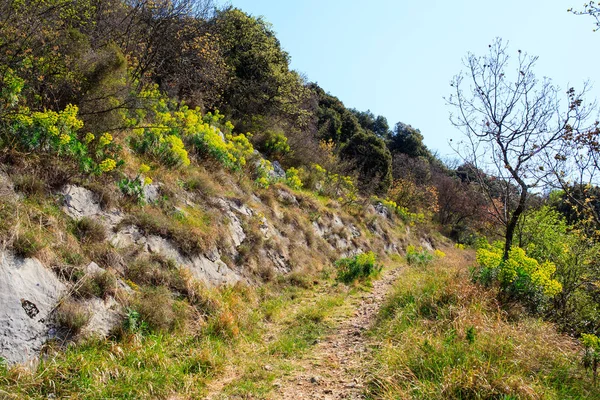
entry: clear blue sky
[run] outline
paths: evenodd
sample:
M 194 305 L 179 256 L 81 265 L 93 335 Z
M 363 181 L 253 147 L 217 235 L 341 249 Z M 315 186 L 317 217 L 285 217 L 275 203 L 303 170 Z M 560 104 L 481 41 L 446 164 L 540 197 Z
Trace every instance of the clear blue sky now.
M 535 71 L 539 77 L 547 76 L 564 89 L 570 86 L 581 87 L 584 80 L 595 82 L 592 96 L 600 98 L 600 32 L 593 33 L 594 21 L 590 16 L 576 16 L 566 11 L 571 7 L 581 9 L 585 0 L 507 0 L 493 1 L 471 0 L 431 1 L 377 0 L 230 0 L 230 4 L 256 16 L 262 16 L 271 23 L 283 47 L 292 57 L 291 66 L 343 101 L 345 105 L 386 117 L 392 127 L 398 120 L 420 129 L 428 147 L 443 156 L 452 154 L 447 139 L 460 137 L 461 133 L 448 122 L 449 109 L 442 98 L 450 94 L 449 82 L 462 68 L 462 59 L 469 51 L 484 56 L 488 44 L 497 36 L 509 41 L 511 50 L 521 49 L 540 58 Z

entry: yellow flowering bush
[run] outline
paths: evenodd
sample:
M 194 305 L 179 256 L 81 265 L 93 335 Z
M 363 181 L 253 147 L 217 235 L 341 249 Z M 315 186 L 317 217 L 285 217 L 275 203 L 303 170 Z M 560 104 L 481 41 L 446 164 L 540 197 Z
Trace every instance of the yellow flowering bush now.
M 151 168 L 146 164 L 141 164 L 139 169 L 139 173 L 141 174 L 145 174 L 149 172 Z
M 446 254 L 442 251 L 438 249 L 437 249 L 435 250 L 434 251 L 434 257 L 438 258 L 439 259 L 446 257 Z
M 197 155 L 206 156 L 216 159 L 227 168 L 233 170 L 239 170 L 245 166 L 249 157 L 254 153 L 254 149 L 247 136 L 243 134 L 234 135 L 232 131 L 234 127 L 229 121 L 223 123 L 224 116 L 217 111 L 207 113 L 203 116 L 199 108 L 192 109 L 183 104 L 173 102 L 164 95 L 155 86 L 141 93 L 141 100 L 145 106 L 143 112 L 138 111 L 126 117 L 134 131 L 129 143 L 136 152 L 152 156 L 159 162 L 171 167 L 186 166 L 190 164 L 189 155 L 185 145 L 191 146 Z M 151 128 L 140 127 L 145 123 L 152 126 Z
M 525 250 L 516 246 L 511 249 L 507 260 L 502 261 L 503 245 L 500 241 L 492 245 L 485 243 L 477 251 L 477 262 L 479 266 L 476 277 L 480 281 L 487 284 L 498 282 L 502 290 L 511 297 L 528 302 L 537 308 L 548 298 L 554 297 L 562 291 L 562 284 L 553 278 L 557 266 L 550 262 L 539 263 L 536 259 L 527 256 Z
M 581 342 L 584 348 L 583 360 L 583 364 L 586 369 L 591 369 L 594 379 L 596 379 L 598 368 L 600 364 L 600 338 L 593 334 L 587 334 L 583 333 L 581 337 Z
M 266 131 L 265 136 L 263 149 L 268 156 L 281 156 L 290 153 L 291 149 L 288 143 L 288 138 L 281 132 Z
M 106 146 L 112 143 L 113 139 L 112 135 L 108 133 L 104 133 L 100 138 L 99 141 L 99 145 L 102 146 Z
M 0 111 L 13 108 L 20 102 L 20 95 L 25 84 L 25 80 L 17 76 L 12 69 L 8 68 L 4 72 L 2 77 L 0 77 Z
M 183 142 L 179 137 L 173 134 L 168 134 L 169 130 L 165 128 L 145 128 L 140 131 L 136 131 L 134 135 L 130 138 L 130 144 L 136 152 L 152 156 L 155 160 L 167 166 L 172 167 L 186 166 L 190 164 L 189 158 Z
M 256 166 L 256 178 L 255 182 L 258 186 L 263 188 L 267 190 L 272 183 L 273 183 L 272 174 L 274 170 L 272 163 L 268 160 L 261 158 Z
M 107 158 L 99 164 L 99 167 L 100 171 L 105 172 L 109 172 L 115 169 L 117 165 L 116 161 L 112 159 L 108 158 Z
M 313 164 L 310 172 L 315 183 L 315 187 L 319 194 L 324 195 L 337 200 L 343 203 L 352 203 L 358 199 L 358 191 L 352 178 L 352 177 L 332 173 L 328 171 L 319 164 Z
M 286 172 L 286 184 L 291 188 L 296 190 L 300 190 L 302 188 L 303 184 L 299 176 L 299 170 L 295 168 L 291 167 Z
M 1 132 L 0 143 L 7 143 L 27 151 L 49 153 L 69 158 L 78 163 L 81 170 L 86 173 L 94 173 L 98 174 L 111 171 L 122 163 L 114 160 L 120 148 L 112 143 L 112 135 L 105 134 L 98 142 L 92 133 L 79 134 L 84 125 L 82 120 L 78 118 L 78 106 L 70 104 L 60 111 L 32 111 L 27 107 L 18 105 L 20 92 L 18 87 L 14 87 L 9 91 L 3 88 L 0 95 L 11 111 L 3 120 L 7 127 Z M 111 140 L 104 143 L 102 138 L 107 139 L 107 135 Z
M 376 198 L 375 200 L 382 203 L 385 207 L 400 218 L 403 222 L 411 225 L 415 225 L 415 223 L 423 223 L 426 219 L 424 213 L 413 213 L 409 211 L 406 207 L 399 206 L 395 201 L 388 199 L 381 200 Z

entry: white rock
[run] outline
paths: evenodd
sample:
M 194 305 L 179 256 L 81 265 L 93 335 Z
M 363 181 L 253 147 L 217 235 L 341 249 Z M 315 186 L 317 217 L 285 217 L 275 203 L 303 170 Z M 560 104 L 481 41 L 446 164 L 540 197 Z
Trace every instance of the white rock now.
M 279 179 L 285 179 L 286 177 L 286 172 L 278 161 L 273 161 L 275 162 L 272 162 L 273 171 L 271 173 L 274 178 Z
M 343 227 L 344 225 L 343 221 L 341 219 L 338 215 L 333 215 L 332 222 L 333 227 Z
M 219 260 L 214 262 L 203 256 L 198 256 L 191 259 L 191 264 L 187 265 L 195 278 L 201 280 L 210 285 L 217 286 L 231 284 L 233 284 L 241 280 L 241 277 L 227 266 L 223 261 Z
M 375 206 L 375 212 L 380 215 L 386 218 L 391 218 L 391 215 L 389 209 L 380 202 Z
M 72 185 L 68 185 L 63 189 L 64 201 L 64 211 L 70 216 L 75 219 L 79 219 L 86 217 L 94 216 L 101 213 L 100 203 L 96 195 L 89 190 L 82 187 Z
M 422 238 L 420 242 L 422 247 L 427 250 L 429 251 L 433 251 L 434 249 L 434 248 L 430 242 L 427 238 Z
M 151 185 L 146 185 L 143 187 L 144 197 L 146 202 L 149 203 L 153 203 L 157 201 L 159 199 L 160 195 L 159 190 L 159 186 L 155 184 L 149 184 Z
M 318 236 L 320 237 L 324 237 L 328 232 L 325 228 L 320 225 L 317 221 L 313 221 L 312 223 L 313 229 Z
M 241 220 L 232 212 L 230 210 L 227 214 L 229 221 L 229 229 L 234 246 L 237 247 L 246 239 L 246 235 L 243 229 Z
M 0 357 L 4 358 L 9 364 L 23 363 L 36 359 L 39 351 L 42 346 L 50 336 L 48 318 L 61 297 L 67 291 L 65 285 L 59 281 L 55 274 L 46 268 L 37 259 L 23 259 L 15 257 L 7 252 L 0 252 Z
M 121 305 L 112 297 L 109 297 L 105 300 L 96 298 L 86 301 L 87 310 L 91 317 L 89 321 L 81 333 L 84 335 L 95 335 L 104 338 L 115 328 L 121 324 L 123 317 Z
M 124 215 L 120 210 L 102 211 L 99 200 L 93 192 L 85 188 L 72 185 L 67 185 L 62 192 L 64 199 L 63 209 L 67 215 L 75 219 L 80 219 L 84 217 L 88 217 L 96 219 L 109 229 L 115 226 L 123 219 Z
M 298 206 L 299 204 L 295 196 L 285 190 L 279 189 L 277 192 L 278 200 L 283 203 Z
M 146 243 L 147 247 L 147 251 L 154 254 L 159 254 L 166 258 L 171 259 L 181 265 L 186 264 L 186 259 L 174 245 L 168 240 L 159 236 L 153 235 L 147 237 Z
M 110 242 L 114 247 L 122 249 L 134 245 L 141 245 L 145 246 L 147 239 L 140 231 L 135 225 L 129 225 L 117 232 L 111 237 Z

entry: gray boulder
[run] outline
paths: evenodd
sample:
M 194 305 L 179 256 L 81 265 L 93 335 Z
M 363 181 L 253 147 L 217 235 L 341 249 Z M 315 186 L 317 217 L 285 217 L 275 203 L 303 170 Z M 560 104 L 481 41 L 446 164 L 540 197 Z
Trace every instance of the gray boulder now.
M 66 291 L 65 285 L 59 281 L 55 274 L 46 268 L 37 259 L 24 259 L 16 257 L 7 252 L 0 252 L 0 357 L 4 358 L 9 364 L 20 364 L 36 359 L 41 347 L 52 335 L 49 323 L 49 317 L 62 296 Z

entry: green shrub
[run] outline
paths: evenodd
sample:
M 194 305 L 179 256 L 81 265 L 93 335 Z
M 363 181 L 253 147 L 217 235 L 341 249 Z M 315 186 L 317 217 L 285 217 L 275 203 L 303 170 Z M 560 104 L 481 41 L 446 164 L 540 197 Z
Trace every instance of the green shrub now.
M 423 266 L 429 264 L 434 259 L 434 255 L 429 252 L 421 247 L 417 248 L 411 245 L 407 247 L 406 259 L 408 264 L 411 265 Z
M 581 340 L 584 347 L 583 363 L 585 368 L 591 370 L 593 375 L 594 381 L 596 381 L 597 375 L 598 366 L 600 365 L 600 338 L 595 335 L 591 334 L 583 334 Z
M 543 306 L 546 301 L 561 292 L 562 284 L 553 278 L 556 268 L 552 262 L 546 262 L 540 263 L 536 260 L 528 256 L 522 248 L 514 247 L 510 250 L 508 260 L 502 261 L 503 245 L 500 241 L 492 245 L 484 244 L 477 250 L 477 261 L 479 266 L 475 272 L 475 279 L 485 284 L 498 283 L 502 291 L 508 300 L 519 300 L 535 309 Z
M 143 333 L 148 330 L 148 325 L 142 320 L 139 312 L 131 308 L 127 308 L 125 318 L 123 322 L 123 326 L 126 332 L 133 333 L 139 333 L 137 332 Z
M 152 183 L 152 179 L 144 175 L 150 171 L 150 167 L 144 164 L 142 164 L 139 169 L 138 174 L 135 178 L 124 178 L 117 182 L 117 185 L 122 193 L 127 197 L 141 205 L 145 204 L 145 197 L 144 188 Z
M 327 170 L 318 164 L 313 164 L 310 170 L 305 175 L 304 171 L 302 176 L 306 175 L 305 180 L 313 182 L 314 189 L 321 195 L 327 196 L 340 202 L 349 204 L 355 202 L 358 198 L 358 190 L 352 177 L 333 173 Z
M 360 254 L 350 258 L 343 258 L 335 262 L 335 266 L 337 267 L 337 279 L 342 282 L 349 283 L 359 280 L 367 279 L 378 274 L 382 270 L 382 266 L 376 263 L 376 256 L 372 251 L 367 253 Z
M 288 143 L 288 139 L 283 133 L 279 132 L 267 131 L 265 135 L 264 149 L 268 156 L 276 156 L 274 157 L 282 156 L 290 152 L 290 147 Z

